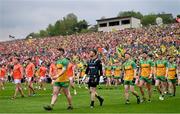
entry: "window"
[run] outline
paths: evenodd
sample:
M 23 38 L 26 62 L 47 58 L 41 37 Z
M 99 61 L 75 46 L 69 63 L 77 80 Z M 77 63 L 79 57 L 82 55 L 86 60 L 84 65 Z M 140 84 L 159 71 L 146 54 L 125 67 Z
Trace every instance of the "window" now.
M 98 25 L 100 26 L 98 27 L 107 27 L 107 23 L 102 23 Z
M 119 25 L 119 21 L 112 21 L 114 22 L 109 22 L 109 26 L 115 26 Z
M 130 24 L 130 20 L 122 20 L 121 23 L 122 25 L 126 24 Z

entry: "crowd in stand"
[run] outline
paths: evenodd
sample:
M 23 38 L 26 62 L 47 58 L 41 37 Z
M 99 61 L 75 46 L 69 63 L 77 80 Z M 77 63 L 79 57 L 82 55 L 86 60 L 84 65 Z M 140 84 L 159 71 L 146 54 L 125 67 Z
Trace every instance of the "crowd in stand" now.
M 133 54 L 134 58 L 137 58 L 141 54 L 143 50 L 145 50 L 154 55 L 158 55 L 158 52 L 164 50 L 165 56 L 173 54 L 178 59 L 180 41 L 179 37 L 180 31 L 180 24 L 176 24 L 164 25 L 160 27 L 158 26 L 145 27 L 136 29 L 127 29 L 118 31 L 108 32 L 97 32 L 82 34 L 75 34 L 67 36 L 61 36 L 42 38 L 35 39 L 17 40 L 10 41 L 4 42 L 0 42 L 0 46 L 1 62 L 7 61 L 14 54 L 22 55 L 21 56 L 22 63 L 26 58 L 30 57 L 34 57 L 38 59 L 46 60 L 48 62 L 56 56 L 55 48 L 62 47 L 66 50 L 66 55 L 71 58 L 77 58 L 81 60 L 84 59 L 85 61 L 88 57 L 87 53 L 89 49 L 96 49 L 107 58 L 112 55 L 115 55 L 117 52 L 117 48 L 120 47 L 125 51 L 127 51 Z

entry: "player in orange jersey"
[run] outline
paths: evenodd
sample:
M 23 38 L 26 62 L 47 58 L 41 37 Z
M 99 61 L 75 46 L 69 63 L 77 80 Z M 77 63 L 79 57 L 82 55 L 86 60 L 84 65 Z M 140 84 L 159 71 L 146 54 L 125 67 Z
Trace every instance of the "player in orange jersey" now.
M 22 88 L 21 81 L 23 77 L 23 68 L 21 64 L 20 63 L 20 59 L 16 57 L 14 58 L 13 59 L 13 65 L 14 63 L 13 69 L 11 75 L 12 77 L 13 75 L 14 82 L 16 86 L 14 95 L 13 95 L 12 99 L 15 99 L 17 95 L 18 90 L 23 98 L 24 96 L 24 94 Z
M 31 58 L 30 57 L 27 61 L 28 65 L 26 66 L 25 73 L 27 79 L 28 85 L 28 96 L 31 96 L 35 94 L 35 92 L 33 86 L 33 80 L 35 73 L 35 65 L 33 63 Z
M 39 82 L 40 84 L 39 89 L 41 89 L 46 90 L 45 85 L 46 78 L 47 68 L 46 69 L 45 64 L 43 61 L 42 64 L 40 68 L 39 69 Z
M 1 89 L 4 90 L 4 85 L 6 73 L 5 65 L 1 64 L 0 65 L 0 91 Z

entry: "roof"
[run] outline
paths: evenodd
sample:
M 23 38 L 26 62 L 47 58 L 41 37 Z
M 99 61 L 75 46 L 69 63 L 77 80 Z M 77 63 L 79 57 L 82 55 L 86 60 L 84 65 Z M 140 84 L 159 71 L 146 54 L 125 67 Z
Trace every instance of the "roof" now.
M 118 19 L 131 18 L 133 16 L 126 16 L 124 17 L 115 17 L 102 19 L 95 20 L 98 21 L 106 21 L 111 20 Z M 134 16 L 133 18 L 135 18 Z

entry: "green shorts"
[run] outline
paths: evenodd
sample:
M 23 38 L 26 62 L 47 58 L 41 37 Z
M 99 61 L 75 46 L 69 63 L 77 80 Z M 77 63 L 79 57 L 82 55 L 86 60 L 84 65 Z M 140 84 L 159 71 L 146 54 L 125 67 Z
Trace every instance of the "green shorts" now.
M 111 78 L 113 76 L 109 75 L 111 76 L 106 76 L 107 78 Z
M 176 79 L 168 79 L 168 82 L 172 82 L 174 85 L 176 83 Z
M 115 76 L 112 78 L 116 79 L 120 79 L 120 76 Z
M 162 81 L 162 82 L 166 82 L 166 80 L 165 76 L 156 76 L 156 79 Z
M 124 80 L 124 85 L 129 85 L 134 86 L 134 82 L 132 81 Z
M 140 80 L 144 80 L 145 82 L 150 84 L 151 82 L 152 84 L 152 80 L 147 77 L 140 76 Z
M 69 87 L 69 82 L 55 82 L 54 85 L 55 86 L 67 88 Z

